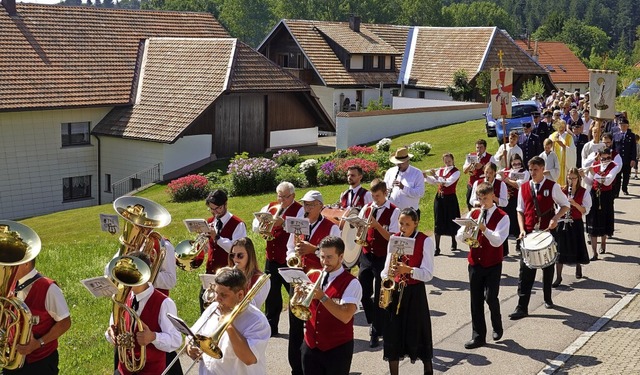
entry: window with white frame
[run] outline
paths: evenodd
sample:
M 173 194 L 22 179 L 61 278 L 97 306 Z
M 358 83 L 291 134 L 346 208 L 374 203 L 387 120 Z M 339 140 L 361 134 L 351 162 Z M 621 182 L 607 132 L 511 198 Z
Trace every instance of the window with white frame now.
M 62 147 L 74 146 L 79 145 L 86 145 L 90 144 L 90 122 L 73 122 L 71 123 L 61 123 L 61 135 Z
M 76 200 L 80 199 L 91 198 L 91 175 L 85 176 L 79 176 L 73 177 L 63 178 L 63 202 Z

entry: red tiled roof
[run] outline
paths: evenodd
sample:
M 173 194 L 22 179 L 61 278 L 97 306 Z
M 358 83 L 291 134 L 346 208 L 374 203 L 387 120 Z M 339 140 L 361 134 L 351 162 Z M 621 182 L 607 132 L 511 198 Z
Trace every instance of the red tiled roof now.
M 29 4 L 17 3 L 17 16 L 10 17 L 4 8 L 0 8 L 0 110 L 26 109 L 128 104 L 130 100 L 140 40 L 156 36 L 189 37 L 228 37 L 228 33 L 211 14 L 204 13 L 153 11 Z
M 115 108 L 94 128 L 93 133 L 132 139 L 138 139 L 166 143 L 173 143 L 221 94 L 226 92 L 261 91 L 303 91 L 310 92 L 310 87 L 283 71 L 265 57 L 243 43 L 231 38 L 218 39 L 170 38 L 150 38 L 147 43 L 144 63 L 141 69 L 141 89 L 135 105 Z
M 364 23 L 360 25 L 361 32 L 357 33 L 351 30 L 346 22 L 337 22 L 302 20 L 282 20 L 280 25 L 284 25 L 289 31 L 326 85 L 377 85 L 381 82 L 386 83 L 396 83 L 398 71 L 401 61 L 401 56 L 404 51 L 404 46 L 409 28 L 408 26 L 379 25 Z M 331 48 L 323 36 L 323 31 L 331 30 L 331 35 L 335 36 L 338 29 L 345 34 L 338 39 L 345 40 L 357 38 L 370 46 L 357 47 L 358 53 L 368 49 L 373 50 L 380 48 L 379 40 L 385 41 L 384 50 L 390 54 L 395 50 L 396 60 L 396 70 L 387 72 L 358 72 L 348 71 Z M 372 35 L 376 36 L 375 40 L 368 40 L 362 35 Z M 349 43 L 347 48 L 357 48 Z M 403 40 L 402 44 L 397 42 Z
M 538 62 L 548 71 L 553 82 L 558 83 L 589 83 L 589 73 L 587 68 L 573 52 L 569 48 L 567 45 L 561 42 L 545 41 L 538 41 Z M 533 55 L 534 43 L 530 44 L 531 48 L 529 48 L 526 41 L 518 40 L 515 42 L 524 50 Z M 556 71 L 551 71 L 547 66 L 551 67 Z
M 503 65 L 514 69 L 514 73 L 523 74 L 546 74 L 543 68 L 538 65 L 530 57 L 514 44 L 512 40 L 501 31 L 494 27 L 416 27 L 413 32 L 417 34 L 415 41 L 411 46 L 413 59 L 409 62 L 411 67 L 409 71 L 408 83 L 414 86 L 428 88 L 443 89 L 451 85 L 454 73 L 464 68 L 470 81 L 481 70 L 499 66 L 498 51 L 503 50 Z

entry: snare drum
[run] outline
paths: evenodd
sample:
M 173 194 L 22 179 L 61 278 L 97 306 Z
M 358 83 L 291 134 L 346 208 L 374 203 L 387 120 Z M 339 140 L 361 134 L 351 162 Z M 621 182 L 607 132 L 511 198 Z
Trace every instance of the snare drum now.
M 550 232 L 540 231 L 535 231 L 526 235 L 523 239 L 521 245 L 521 250 L 524 263 L 531 269 L 545 268 L 554 264 L 558 256 L 555 240 Z

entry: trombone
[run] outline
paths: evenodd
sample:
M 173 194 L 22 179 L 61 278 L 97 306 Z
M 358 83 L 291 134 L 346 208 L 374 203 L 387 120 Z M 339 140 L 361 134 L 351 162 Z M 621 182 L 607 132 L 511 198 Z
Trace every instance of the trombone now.
M 199 328 L 194 337 L 191 338 L 191 343 L 199 348 L 204 353 L 216 359 L 221 359 L 223 355 L 222 351 L 218 345 L 222 336 L 235 319 L 244 311 L 256 295 L 262 288 L 271 275 L 269 274 L 262 274 L 245 296 L 232 310 L 229 314 L 220 321 L 217 327 L 211 336 L 205 336 L 198 333 L 202 327 Z M 185 351 L 189 344 L 186 342 L 182 349 L 177 353 L 176 357 L 166 368 L 162 375 L 166 375 L 167 373 L 179 358 L 181 354 Z M 202 355 L 202 352 L 199 357 L 195 359 L 188 369 L 183 373 L 187 374 L 191 369 L 199 360 Z M 206 320 L 210 319 L 217 310 L 213 310 L 211 314 Z

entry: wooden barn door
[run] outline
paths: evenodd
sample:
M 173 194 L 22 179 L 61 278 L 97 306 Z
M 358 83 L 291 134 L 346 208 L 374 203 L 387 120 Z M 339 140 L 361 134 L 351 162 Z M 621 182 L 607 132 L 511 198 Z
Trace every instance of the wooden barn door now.
M 265 96 L 258 94 L 246 94 L 241 96 L 240 103 L 240 136 L 239 141 L 240 151 L 246 151 L 252 154 L 262 153 L 266 150 L 265 141 Z
M 222 96 L 216 103 L 215 110 L 215 124 L 214 147 L 213 151 L 218 158 L 225 157 L 231 157 L 239 150 L 240 127 L 239 111 L 240 105 L 240 99 L 238 95 Z

